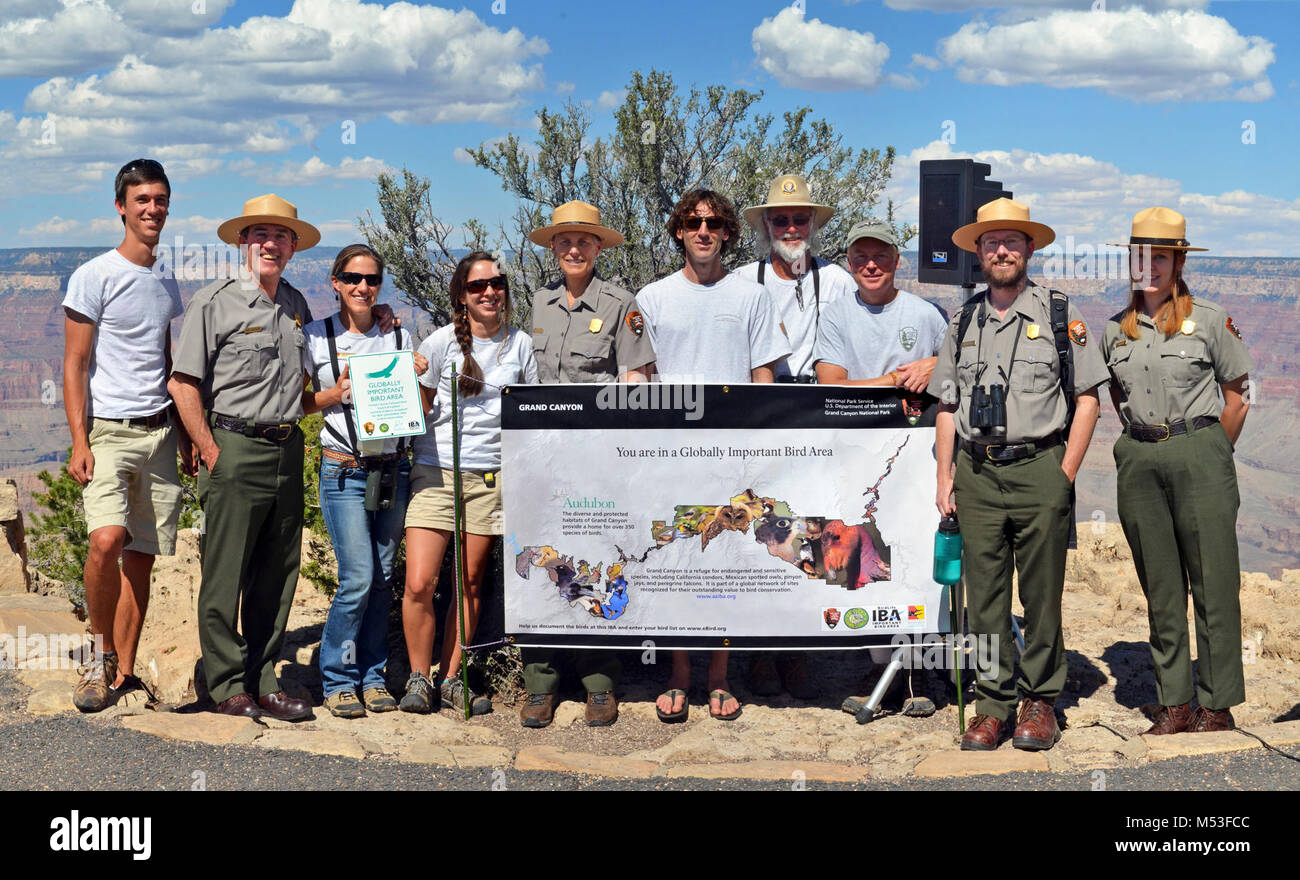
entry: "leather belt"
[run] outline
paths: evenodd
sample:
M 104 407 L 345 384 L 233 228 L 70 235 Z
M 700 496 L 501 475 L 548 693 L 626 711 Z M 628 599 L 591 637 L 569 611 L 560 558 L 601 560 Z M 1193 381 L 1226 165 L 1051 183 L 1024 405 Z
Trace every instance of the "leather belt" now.
M 321 451 L 323 457 L 347 467 L 369 470 L 386 463 L 406 457 L 396 452 L 375 456 L 364 456 L 359 459 L 349 454 L 322 447 Z
M 269 424 L 257 423 L 251 420 L 238 419 L 213 412 L 210 416 L 210 424 L 214 427 L 253 438 L 259 438 L 281 443 L 289 440 L 297 426 L 293 423 L 279 424 Z
M 1131 437 L 1142 442 L 1158 442 L 1210 426 L 1219 422 L 1219 418 L 1208 416 L 1194 418 L 1189 425 L 1185 420 L 1169 424 L 1151 425 L 1138 425 L 1130 424 L 1125 427 L 1125 432 Z
M 127 418 L 119 418 L 95 416 L 96 420 L 111 422 L 137 428 L 142 428 L 151 430 L 168 425 L 170 421 L 170 406 L 150 416 Z
M 817 384 L 817 380 L 815 376 L 799 375 L 782 375 L 775 378 L 774 382 L 785 384 Z
M 1059 431 L 1040 439 L 1013 443 L 980 443 L 963 439 L 961 444 L 975 459 L 995 463 L 1009 463 L 1029 458 L 1040 452 L 1061 444 L 1062 437 Z

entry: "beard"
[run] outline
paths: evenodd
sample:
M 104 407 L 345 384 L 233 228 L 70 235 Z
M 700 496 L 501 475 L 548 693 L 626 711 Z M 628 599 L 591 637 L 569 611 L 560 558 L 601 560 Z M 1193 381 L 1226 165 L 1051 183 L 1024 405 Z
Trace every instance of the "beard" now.
M 802 274 L 810 268 L 816 240 L 816 234 L 815 230 L 810 229 L 806 238 L 798 241 L 788 241 L 772 236 L 769 227 L 766 231 L 765 237 L 769 239 L 770 250 L 793 267 L 797 274 Z
M 1003 288 L 1014 288 L 1022 285 L 1027 280 L 1027 261 L 1022 259 L 1012 261 L 998 266 L 991 257 L 982 267 L 985 282 L 993 286 Z

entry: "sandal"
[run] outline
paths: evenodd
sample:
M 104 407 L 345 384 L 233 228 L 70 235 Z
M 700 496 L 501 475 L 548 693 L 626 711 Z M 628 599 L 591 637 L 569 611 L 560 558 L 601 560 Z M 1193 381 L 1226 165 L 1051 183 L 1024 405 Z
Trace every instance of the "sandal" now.
M 689 706 L 686 691 L 676 688 L 671 688 L 661 695 L 669 698 L 670 702 L 674 702 L 679 695 L 683 700 L 682 708 L 674 712 L 665 712 L 656 704 L 656 712 L 660 721 L 666 723 L 679 723 L 687 720 L 689 712 Z
M 731 721 L 737 719 L 742 714 L 743 706 L 739 706 L 734 712 L 727 714 L 723 714 L 713 713 L 710 705 L 710 714 L 715 720 L 724 721 Z M 721 689 L 715 689 L 709 693 L 710 701 L 714 699 L 718 699 L 720 708 L 727 700 L 736 698 L 729 692 Z

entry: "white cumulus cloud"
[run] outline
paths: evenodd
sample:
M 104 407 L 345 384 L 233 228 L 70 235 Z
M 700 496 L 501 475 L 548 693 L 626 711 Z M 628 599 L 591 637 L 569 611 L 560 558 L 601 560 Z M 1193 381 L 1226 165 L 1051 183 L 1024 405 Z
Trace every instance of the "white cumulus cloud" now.
M 940 43 L 940 54 L 964 82 L 1008 86 L 1035 83 L 1058 88 L 1093 88 L 1140 102 L 1226 100 L 1266 100 L 1274 91 L 1265 73 L 1275 59 L 1273 44 L 1259 36 L 1243 36 L 1224 19 L 1198 11 L 1167 11 L 1155 13 L 1132 7 L 1118 12 L 1063 11 L 1011 24 L 995 24 L 973 20 Z
M 916 83 L 911 77 L 888 76 L 883 73 L 883 67 L 890 54 L 889 46 L 876 40 L 873 34 L 830 25 L 787 7 L 772 18 L 765 19 L 751 32 L 752 45 L 758 65 L 784 86 L 816 91 L 872 90 L 885 83 L 906 87 Z

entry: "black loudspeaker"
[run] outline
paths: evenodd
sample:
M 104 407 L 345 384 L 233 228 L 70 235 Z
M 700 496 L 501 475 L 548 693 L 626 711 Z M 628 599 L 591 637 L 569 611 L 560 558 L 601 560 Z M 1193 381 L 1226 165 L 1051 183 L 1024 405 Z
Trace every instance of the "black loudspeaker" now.
M 979 207 L 998 198 L 1011 198 L 1011 192 L 1004 190 L 1000 182 L 986 179 L 991 170 L 990 166 L 970 159 L 926 160 L 920 163 L 920 208 L 918 246 L 918 280 L 923 283 L 972 285 L 983 281 L 976 255 L 958 248 L 952 241 L 952 234 L 957 228 L 974 222 Z

